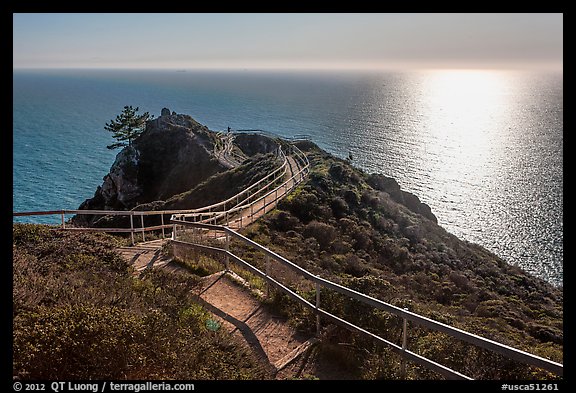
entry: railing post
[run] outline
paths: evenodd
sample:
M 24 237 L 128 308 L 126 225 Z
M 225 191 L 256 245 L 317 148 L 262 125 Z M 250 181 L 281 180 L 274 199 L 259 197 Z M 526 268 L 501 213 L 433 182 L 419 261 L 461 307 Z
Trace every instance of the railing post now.
M 270 258 L 267 254 L 265 257 L 265 270 L 266 278 L 269 278 L 270 276 Z M 270 295 L 270 285 L 268 280 L 266 280 L 266 298 L 268 299 Z
M 320 307 L 320 297 L 321 287 L 319 283 L 317 281 L 316 286 L 316 311 L 317 309 L 316 318 L 316 333 L 318 337 L 320 334 L 320 315 L 318 311 Z
M 163 219 L 164 214 L 161 214 L 161 218 L 162 232 L 162 238 L 165 239 L 165 235 L 164 222 L 164 217 Z
M 225 248 L 227 252 L 229 252 L 230 246 L 230 239 L 229 234 L 226 230 L 225 234 L 226 236 Z M 227 253 L 225 261 L 225 270 L 228 271 L 229 269 L 229 256 Z
M 61 214 L 61 221 L 62 229 L 65 229 L 65 222 L 64 211 L 62 211 Z
M 145 237 L 144 224 L 143 214 L 139 215 L 141 216 L 141 222 L 142 232 L 142 236 L 143 242 L 145 241 Z
M 133 215 L 133 211 L 130 211 L 130 215 L 131 235 L 131 244 L 133 247 L 135 243 L 134 240 L 134 232 Z
M 405 352 L 407 348 L 407 321 L 406 317 L 403 317 L 403 321 L 402 342 L 402 354 L 401 367 L 400 374 L 401 372 L 401 376 L 404 380 L 406 377 L 406 363 Z M 405 307 L 404 310 L 408 310 Z

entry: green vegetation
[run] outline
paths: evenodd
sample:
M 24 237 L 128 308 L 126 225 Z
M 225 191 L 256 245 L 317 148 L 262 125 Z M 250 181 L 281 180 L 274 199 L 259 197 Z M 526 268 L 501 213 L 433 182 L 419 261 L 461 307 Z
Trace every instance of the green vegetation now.
M 166 210 L 193 209 L 217 203 L 233 196 L 273 171 L 280 165 L 274 154 L 257 154 L 235 168 L 227 171 L 215 174 L 188 191 L 172 196 L 165 201 L 161 200 L 140 204 L 133 209 L 141 211 L 150 210 Z M 96 227 L 117 227 L 130 228 L 130 221 L 128 216 L 103 216 L 91 224 Z M 159 215 L 145 217 L 145 226 L 161 225 L 161 219 Z M 160 235 L 147 231 L 145 235 L 146 240 L 151 240 Z M 140 219 L 134 219 L 134 228 L 138 228 L 142 225 Z M 170 219 L 170 215 L 165 215 L 163 220 L 167 223 Z M 77 221 L 77 225 L 87 225 L 81 221 Z M 231 208 L 233 204 L 226 207 Z
M 311 272 L 355 290 L 450 325 L 558 362 L 563 362 L 563 291 L 530 275 L 479 246 L 456 238 L 420 212 L 415 204 L 409 208 L 383 189 L 389 179 L 367 174 L 304 141 L 298 146 L 306 152 L 313 166 L 309 178 L 271 212 L 242 233 Z M 102 234 L 73 234 L 38 225 L 13 224 L 14 275 L 14 375 L 34 379 L 111 378 L 120 379 L 258 379 L 269 377 L 254 356 L 210 320 L 207 312 L 195 303 L 191 291 L 197 278 L 224 269 L 225 257 L 192 252 L 177 257 L 192 275 L 153 270 L 138 279 L 113 249 L 126 241 Z M 476 379 L 552 379 L 558 377 L 438 333 L 409 323 L 408 349 Z M 316 350 L 318 362 L 334 362 L 358 379 L 400 379 L 401 359 L 387 347 L 323 321 L 322 341 Z M 214 175 L 190 191 L 137 207 L 148 210 L 205 206 L 234 194 L 278 165 L 272 155 L 257 155 L 236 169 Z M 326 289 L 321 289 L 321 308 L 397 344 L 401 343 L 402 319 Z M 231 262 L 229 268 L 245 279 L 275 313 L 286 317 L 302 331 L 315 334 L 316 315 L 273 289 L 268 297 L 262 295 L 268 289 L 262 279 Z M 274 262 L 267 264 L 264 254 L 233 240 L 229 250 L 314 303 L 316 298 L 316 287 L 291 270 Z M 439 375 L 409 362 L 406 366 L 408 379 L 439 379 Z M 316 375 L 304 374 L 304 379 L 316 379 Z
M 389 194 L 369 186 L 372 177 L 310 144 L 303 144 L 313 165 L 309 180 L 303 184 L 274 211 L 249 228 L 246 235 L 277 252 L 313 273 L 382 300 L 465 330 L 558 362 L 563 360 L 563 296 L 562 291 L 506 262 L 479 246 L 458 239 L 433 222 L 391 199 Z M 444 334 L 409 325 L 408 348 L 474 378 L 489 379 L 555 378 L 547 372 L 508 360 L 503 357 L 456 340 Z M 370 307 L 331 291 L 322 289 L 322 307 L 399 345 L 402 319 Z M 386 349 L 364 338 L 337 329 L 332 341 L 349 344 L 359 376 L 363 378 L 398 378 L 400 358 Z M 276 294 L 275 303 L 303 329 L 313 333 L 316 319 L 312 313 L 297 306 L 285 296 Z M 316 291 L 294 272 L 277 271 L 275 275 L 313 303 Z M 411 364 L 408 368 L 408 378 L 438 378 L 436 374 Z M 264 261 L 247 252 L 255 266 L 263 269 Z M 235 252 L 243 253 L 241 246 Z
M 121 114 L 116 116 L 116 119 L 106 123 L 104 128 L 105 130 L 113 133 L 113 136 L 118 142 L 107 146 L 108 149 L 114 149 L 126 146 L 131 146 L 133 140 L 141 134 L 145 129 L 146 125 L 146 121 L 150 120 L 153 117 L 147 112 L 141 115 L 136 115 L 139 109 L 138 107 L 134 108 L 131 106 L 125 106 Z
M 187 209 L 211 205 L 231 197 L 264 177 L 276 169 L 280 165 L 274 154 L 256 154 L 248 159 L 239 166 L 231 170 L 216 174 L 212 176 L 192 189 L 183 193 L 175 195 L 170 198 L 163 204 L 158 206 L 153 206 L 155 210 L 170 209 Z M 146 205 L 141 205 L 139 208 L 145 209 Z
M 25 379 L 69 380 L 74 379 L 259 379 L 268 378 L 266 373 L 254 355 L 223 329 L 215 329 L 208 313 L 194 301 L 192 289 L 196 281 L 192 275 L 173 273 L 155 269 L 147 271 L 143 277 L 136 277 L 128 264 L 113 249 L 120 244 L 111 236 L 103 234 L 72 233 L 54 230 L 45 225 L 13 224 L 13 231 L 13 375 Z

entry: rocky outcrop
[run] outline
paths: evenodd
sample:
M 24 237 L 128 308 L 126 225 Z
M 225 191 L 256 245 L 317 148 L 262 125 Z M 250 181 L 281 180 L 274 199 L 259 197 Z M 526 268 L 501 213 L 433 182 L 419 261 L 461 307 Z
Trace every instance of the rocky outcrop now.
M 169 109 L 163 108 L 161 117 L 147 122 L 146 130 L 129 146 L 125 147 L 118 155 L 108 174 L 104 177 L 102 186 L 98 187 L 93 198 L 86 200 L 78 209 L 119 210 L 129 210 L 140 204 L 169 198 L 174 195 L 191 189 L 214 174 L 226 170 L 213 155 L 214 137 L 213 133 L 188 115 L 179 114 L 171 115 Z
M 142 203 L 160 199 L 164 200 L 176 194 L 186 191 L 215 174 L 227 170 L 214 155 L 214 148 L 215 134 L 188 115 L 176 114 L 162 116 L 149 123 L 146 130 L 134 143 L 140 153 L 138 179 L 138 183 L 142 188 L 139 202 Z
M 437 223 L 437 217 L 433 214 L 429 205 L 422 203 L 417 196 L 409 192 L 402 190 L 396 180 L 393 178 L 378 174 L 371 174 L 367 180 L 368 184 L 375 189 L 388 193 L 394 201 L 405 206 L 413 212 L 421 215 L 429 219 L 435 223 Z
M 278 143 L 271 138 L 264 135 L 247 133 L 245 134 L 241 134 L 235 135 L 234 144 L 239 147 L 242 152 L 249 156 L 252 156 L 259 153 L 271 153 L 275 151 L 278 147 Z
M 167 108 L 162 108 L 160 117 L 147 122 L 145 131 L 129 145 L 119 152 L 113 164 L 92 198 L 86 200 L 80 205 L 79 210 L 124 210 L 141 209 L 144 205 L 148 209 L 177 205 L 181 209 L 200 207 L 203 199 L 208 200 L 219 197 L 238 188 L 244 187 L 254 180 L 249 168 L 236 171 L 235 176 L 218 178 L 213 175 L 224 173 L 231 170 L 217 156 L 215 147 L 224 143 L 220 135 L 194 120 L 191 116 L 172 112 Z M 246 165 L 251 165 L 260 178 L 267 172 L 253 163 L 262 160 L 273 162 L 273 155 L 267 153 L 275 152 L 279 143 L 270 137 L 254 134 L 241 134 L 234 137 L 230 150 L 239 149 L 251 159 Z M 202 195 L 191 198 L 188 194 L 202 184 L 213 178 L 226 180 L 216 195 Z M 102 217 L 81 215 L 74 218 L 75 223 L 79 225 L 101 225 L 95 222 Z M 175 199 L 180 194 L 187 195 Z M 113 226 L 110 221 L 105 224 Z
M 189 192 L 216 175 L 230 170 L 217 155 L 222 153 L 222 145 L 228 136 L 221 137 L 218 133 L 211 131 L 188 115 L 171 113 L 169 108 L 162 108 L 160 117 L 147 122 L 145 131 L 128 146 L 119 152 L 109 172 L 103 179 L 102 185 L 98 187 L 93 197 L 82 203 L 79 209 L 102 210 L 130 210 L 146 204 L 149 208 L 155 205 L 173 208 L 185 209 L 198 207 L 199 201 L 190 196 L 180 197 L 167 202 L 175 196 Z M 367 182 L 374 188 L 388 193 L 393 200 L 405 206 L 412 211 L 438 223 L 429 206 L 421 202 L 416 195 L 402 190 L 393 178 L 375 174 L 369 176 Z M 228 150 L 239 149 L 245 156 L 252 157 L 274 153 L 281 142 L 269 136 L 258 134 L 237 134 L 231 140 L 233 144 Z M 342 178 L 346 172 L 341 165 L 331 169 L 331 175 Z M 346 203 L 355 204 L 349 197 Z M 243 185 L 243 181 L 239 180 L 238 185 Z M 93 223 L 88 216 L 88 223 Z
M 109 173 L 103 179 L 103 184 L 97 188 L 93 198 L 85 200 L 78 209 L 87 210 L 125 210 L 126 207 L 132 205 L 135 200 L 142 194 L 142 187 L 138 184 L 139 158 L 139 153 L 137 149 L 132 146 L 127 146 L 117 155 Z
M 141 194 L 142 190 L 137 182 L 139 154 L 138 150 L 131 146 L 122 150 L 117 156 L 115 161 L 110 170 L 110 173 L 104 177 L 104 182 L 101 190 L 103 198 L 108 206 L 115 207 L 127 206 L 136 198 Z

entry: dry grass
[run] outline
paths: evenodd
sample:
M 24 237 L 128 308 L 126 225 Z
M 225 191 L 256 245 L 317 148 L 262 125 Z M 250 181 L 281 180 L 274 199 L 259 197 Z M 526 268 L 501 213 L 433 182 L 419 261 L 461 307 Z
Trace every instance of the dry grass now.
M 152 269 L 140 278 L 132 276 L 130 266 L 113 251 L 116 241 L 111 236 L 99 234 L 78 234 L 54 231 L 42 225 L 15 224 L 13 228 L 14 273 L 13 306 L 13 375 L 18 378 L 62 380 L 83 379 L 264 379 L 270 377 L 254 356 L 223 330 L 214 332 L 207 328 L 208 313 L 194 301 L 193 289 L 196 283 L 194 276 Z

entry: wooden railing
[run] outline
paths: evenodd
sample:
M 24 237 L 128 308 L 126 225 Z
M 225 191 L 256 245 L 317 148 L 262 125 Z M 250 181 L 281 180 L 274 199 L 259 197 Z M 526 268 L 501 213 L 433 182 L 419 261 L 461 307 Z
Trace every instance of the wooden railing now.
M 171 222 L 174 226 L 172 241 L 174 247 L 190 248 L 213 254 L 219 254 L 245 268 L 297 302 L 313 311 L 317 316 L 317 330 L 320 330 L 320 317 L 389 346 L 392 350 L 406 360 L 412 361 L 440 374 L 449 379 L 473 379 L 465 375 L 429 359 L 408 350 L 406 341 L 408 321 L 423 327 L 450 335 L 455 338 L 494 352 L 514 360 L 543 369 L 561 376 L 563 375 L 563 365 L 558 363 L 442 323 L 388 303 L 343 286 L 315 275 L 283 257 L 233 230 L 225 226 L 179 220 L 178 216 L 173 216 Z M 380 310 L 396 315 L 403 320 L 402 344 L 398 345 L 326 311 L 321 308 L 321 288 L 329 289 L 344 295 Z M 313 304 L 280 282 L 271 277 L 268 270 L 270 260 L 276 261 L 282 265 L 291 269 L 306 279 L 312 281 L 316 287 L 316 302 Z M 188 227 L 200 229 L 206 231 L 224 233 L 219 237 L 226 240 L 224 248 L 186 241 L 178 240 L 177 228 Z M 235 239 L 263 253 L 266 259 L 266 271 L 262 271 L 229 251 L 229 245 L 230 239 Z M 226 269 L 230 268 L 226 262 Z

